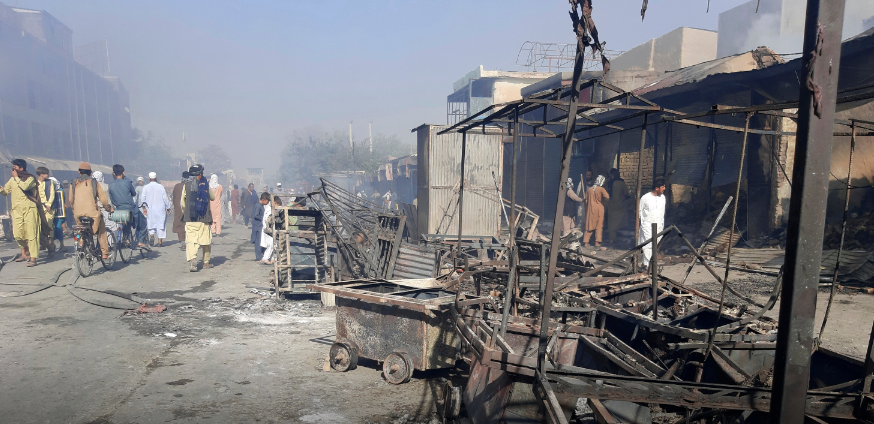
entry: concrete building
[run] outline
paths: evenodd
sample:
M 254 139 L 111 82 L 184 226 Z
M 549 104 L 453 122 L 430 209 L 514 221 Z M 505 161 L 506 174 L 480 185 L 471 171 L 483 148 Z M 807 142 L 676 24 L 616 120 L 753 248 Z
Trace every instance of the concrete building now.
M 629 50 L 611 60 L 611 71 L 648 71 L 667 72 L 716 59 L 717 32 L 713 31 L 686 27 L 680 27 L 657 38 L 652 39 Z
M 803 40 L 803 30 L 805 22 L 805 7 L 796 0 L 751 0 L 746 3 L 721 13 L 718 20 L 718 32 L 717 55 L 720 58 L 752 50 L 760 46 L 766 46 L 781 54 L 797 53 L 801 51 Z M 874 0 L 846 0 L 842 40 L 863 32 L 869 28 L 865 26 L 865 20 L 874 15 Z
M 520 99 L 522 88 L 552 76 L 555 73 L 545 72 L 486 71 L 481 65 L 453 83 L 453 93 L 447 97 L 447 124 L 453 124 L 470 116 L 492 105 Z
M 88 161 L 98 164 L 111 165 L 131 158 L 133 153 L 128 92 L 117 77 L 98 75 L 75 60 L 71 29 L 46 12 L 7 6 L 0 2 L 0 117 L 0 142 L 12 156 L 75 161 Z

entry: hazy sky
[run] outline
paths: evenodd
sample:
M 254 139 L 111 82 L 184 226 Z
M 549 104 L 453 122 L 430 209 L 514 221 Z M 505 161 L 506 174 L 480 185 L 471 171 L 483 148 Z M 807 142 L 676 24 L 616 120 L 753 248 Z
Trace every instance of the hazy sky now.
M 481 64 L 488 69 L 525 70 L 514 63 L 524 41 L 574 43 L 566 0 L 434 1 L 287 1 L 187 0 L 183 1 L 59 0 L 2 0 L 8 5 L 48 11 L 73 30 L 74 46 L 108 39 L 111 73 L 120 77 L 130 93 L 132 125 L 161 134 L 180 150 L 193 151 L 212 142 L 223 146 L 232 156 L 235 167 L 263 166 L 271 173 L 279 164 L 278 153 L 294 130 L 346 128 L 351 119 L 356 140 L 367 137 L 367 122 L 373 121 L 374 133 L 396 134 L 407 143 L 415 140 L 409 130 L 423 123 L 446 123 L 446 96 L 452 92 L 452 83 Z M 740 0 L 713 0 L 708 14 L 705 0 L 651 0 L 644 23 L 639 16 L 641 0 L 594 0 L 593 18 L 608 49 L 625 50 L 683 25 L 716 30 L 718 13 L 745 2 Z M 187 135 L 187 147 L 179 146 L 183 130 Z

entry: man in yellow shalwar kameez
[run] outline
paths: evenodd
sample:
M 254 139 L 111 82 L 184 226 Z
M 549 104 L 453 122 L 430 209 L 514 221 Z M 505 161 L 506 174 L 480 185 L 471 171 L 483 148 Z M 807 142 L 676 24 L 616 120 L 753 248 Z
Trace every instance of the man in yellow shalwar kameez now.
M 203 175 L 204 169 L 202 165 L 197 164 L 190 167 L 189 172 L 191 178 L 183 184 L 181 200 L 182 216 L 174 219 L 181 219 L 185 224 L 186 246 L 186 254 L 190 272 L 197 272 L 197 253 L 200 247 L 203 251 L 203 262 L 202 269 L 208 269 L 214 267 L 210 264 L 211 244 L 212 234 L 210 228 L 213 222 L 210 205 L 210 201 L 215 200 L 215 192 L 209 188 L 209 182 Z
M 22 159 L 13 159 L 12 164 L 12 176 L 0 190 L 0 194 L 11 197 L 11 216 L 14 236 L 21 250 L 21 256 L 14 261 L 19 262 L 29 261 L 27 266 L 31 267 L 36 265 L 36 261 L 39 255 L 40 245 L 40 219 L 37 204 L 39 197 L 36 191 L 37 183 L 36 177 L 26 171 L 27 162 Z

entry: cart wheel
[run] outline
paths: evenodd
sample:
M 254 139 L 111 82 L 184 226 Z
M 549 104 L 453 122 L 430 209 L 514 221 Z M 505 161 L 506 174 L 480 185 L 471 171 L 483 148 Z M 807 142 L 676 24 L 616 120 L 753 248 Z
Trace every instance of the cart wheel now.
M 337 371 L 342 372 L 353 370 L 357 367 L 358 358 L 357 349 L 349 343 L 335 342 L 330 349 L 330 367 Z
M 458 386 L 454 386 L 451 382 L 447 381 L 444 385 L 442 395 L 442 403 L 441 414 L 444 419 L 455 419 L 460 415 L 462 398 L 461 393 L 461 388 Z
M 399 385 L 407 382 L 411 379 L 413 371 L 413 364 L 410 358 L 406 353 L 398 352 L 394 352 L 388 355 L 383 365 L 383 373 L 386 379 L 389 383 Z

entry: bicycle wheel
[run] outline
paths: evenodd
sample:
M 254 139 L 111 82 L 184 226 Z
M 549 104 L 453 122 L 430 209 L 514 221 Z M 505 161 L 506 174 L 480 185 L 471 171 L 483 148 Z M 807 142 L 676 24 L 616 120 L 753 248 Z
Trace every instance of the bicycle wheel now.
M 115 236 L 109 233 L 107 238 L 108 244 L 108 255 L 107 259 L 102 259 L 102 252 L 98 252 L 99 256 L 104 268 L 109 271 L 114 265 L 116 258 L 116 250 L 118 245 L 115 241 Z
M 89 276 L 92 271 L 93 267 L 93 263 L 88 257 L 86 253 L 90 247 L 87 242 L 83 242 L 83 246 L 76 245 L 74 253 L 75 256 L 74 261 L 75 266 L 77 270 L 83 278 Z
M 133 243 L 130 228 L 126 227 L 121 234 L 121 239 L 117 250 L 123 262 L 127 263 L 131 260 L 133 252 Z

